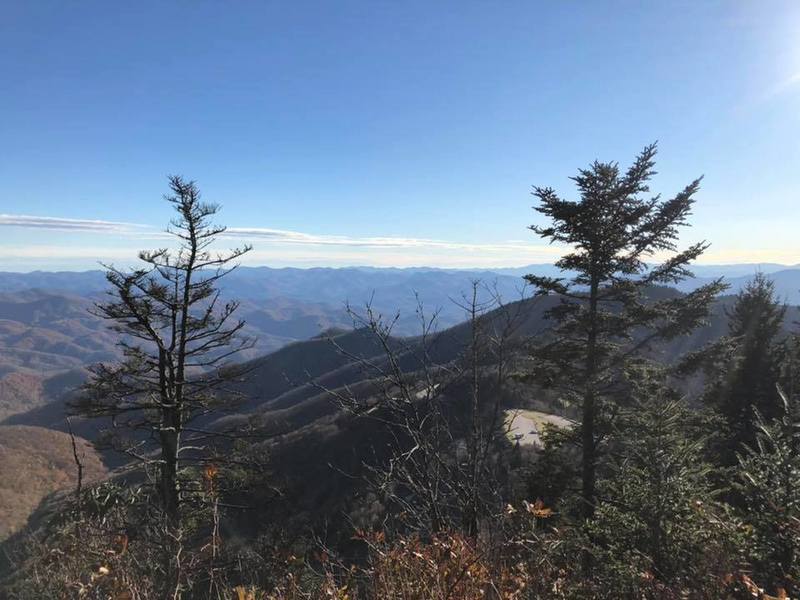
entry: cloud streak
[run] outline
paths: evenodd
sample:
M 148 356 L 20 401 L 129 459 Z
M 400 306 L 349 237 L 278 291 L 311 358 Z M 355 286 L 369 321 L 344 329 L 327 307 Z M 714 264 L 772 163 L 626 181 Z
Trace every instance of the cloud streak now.
M 281 245 L 338 246 L 361 248 L 410 249 L 419 249 L 432 248 L 446 250 L 488 251 L 500 251 L 530 249 L 532 245 L 518 242 L 482 243 L 467 243 L 421 238 L 395 237 L 361 237 L 330 235 L 317 235 L 285 230 L 261 228 L 229 228 L 224 235 L 252 241 L 258 241 Z
M 255 243 L 264 243 L 272 245 L 331 247 L 344 247 L 365 249 L 406 250 L 410 249 L 425 250 L 458 251 L 470 253 L 500 253 L 518 251 L 530 251 L 532 246 L 523 242 L 513 241 L 494 243 L 470 243 L 422 238 L 382 236 L 365 237 L 353 236 L 313 234 L 288 230 L 252 227 L 229 227 L 223 236 Z M 116 236 L 161 238 L 165 237 L 164 232 L 145 225 L 122 222 L 22 215 L 0 214 L 0 227 L 10 227 L 27 229 L 96 234 L 112 234 Z M 556 249 L 549 253 L 543 246 L 540 250 L 547 254 L 559 254 Z
M 244 263 L 277 266 L 348 266 L 357 265 L 390 266 L 475 267 L 496 268 L 552 261 L 564 253 L 564 247 L 539 244 L 536 239 L 478 243 L 471 243 L 447 240 L 394 236 L 355 236 L 314 234 L 289 230 L 254 227 L 230 227 L 224 235 L 227 241 L 250 242 L 255 249 L 244 258 Z M 7 227 L 29 232 L 23 237 L 0 244 L 0 268 L 6 269 L 57 264 L 61 268 L 72 265 L 96 266 L 97 261 L 135 261 L 138 249 L 148 245 L 147 239 L 160 246 L 170 236 L 155 227 L 125 222 L 0 214 L 0 228 Z M 713 248 L 700 262 L 707 264 L 763 262 L 797 263 L 797 246 L 789 248 Z M 67 232 L 69 238 L 56 240 L 46 235 L 47 231 Z
M 44 217 L 24 215 L 0 214 L 0 227 L 12 227 L 49 230 L 79 232 L 125 234 L 134 234 L 143 230 L 144 226 L 129 223 L 98 220 L 75 219 L 56 217 Z

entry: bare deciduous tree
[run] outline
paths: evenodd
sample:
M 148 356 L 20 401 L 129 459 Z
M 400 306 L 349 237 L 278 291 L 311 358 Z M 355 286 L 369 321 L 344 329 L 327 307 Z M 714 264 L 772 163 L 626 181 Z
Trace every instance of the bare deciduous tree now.
M 469 536 L 477 535 L 482 519 L 499 511 L 502 506 L 493 455 L 505 433 L 502 405 L 509 346 L 520 321 L 521 304 L 506 305 L 495 291 L 474 282 L 470 292 L 457 302 L 466 312 L 468 319 L 464 330 L 452 335 L 436 332 L 436 314 L 426 316 L 420 302 L 417 312 L 422 330 L 417 337 L 404 339 L 393 337 L 392 330 L 397 318 L 387 320 L 368 304 L 362 314 L 350 309 L 357 328 L 365 329 L 377 340 L 382 351 L 377 358 L 364 358 L 339 349 L 362 367 L 372 384 L 368 392 L 359 394 L 350 389 L 326 390 L 349 413 L 382 425 L 388 436 L 388 457 L 367 465 L 369 482 L 403 529 L 433 533 L 447 529 L 463 529 Z

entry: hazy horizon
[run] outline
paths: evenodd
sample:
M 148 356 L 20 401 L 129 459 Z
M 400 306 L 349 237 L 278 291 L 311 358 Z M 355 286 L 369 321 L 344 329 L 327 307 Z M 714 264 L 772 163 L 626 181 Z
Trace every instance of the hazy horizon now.
M 537 267 L 547 267 L 554 268 L 554 263 L 541 262 L 516 265 L 449 267 L 440 267 L 421 264 L 406 266 L 376 266 L 365 264 L 347 264 L 331 266 L 316 265 L 284 266 L 269 264 L 242 264 L 239 266 L 254 269 L 264 268 L 275 270 L 310 270 L 319 269 L 342 270 L 352 269 L 371 270 L 429 270 L 436 271 L 477 272 L 481 271 L 492 272 L 516 271 Z M 712 271 L 716 269 L 722 270 L 733 269 L 748 274 L 760 271 L 765 267 L 769 268 L 767 273 L 776 271 L 800 268 L 800 263 L 753 262 L 731 263 L 708 263 L 699 261 L 693 264 L 693 270 Z M 94 266 L 87 268 L 76 266 L 72 268 L 54 268 L 7 269 L 0 266 L 0 273 L 11 274 L 52 273 L 76 273 L 105 272 L 105 267 L 103 263 L 98 263 Z M 135 259 L 126 256 L 126 262 L 134 263 Z M 126 264 L 123 260 L 120 265 Z

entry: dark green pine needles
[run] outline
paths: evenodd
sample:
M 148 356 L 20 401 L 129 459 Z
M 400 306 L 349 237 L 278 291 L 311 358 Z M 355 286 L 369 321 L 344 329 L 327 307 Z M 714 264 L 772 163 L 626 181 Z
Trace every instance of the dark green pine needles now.
M 582 453 L 582 511 L 585 518 L 593 516 L 596 502 L 596 472 L 600 447 L 608 432 L 620 392 L 620 371 L 625 363 L 637 357 L 654 342 L 686 334 L 705 321 L 714 297 L 726 287 L 718 280 L 685 295 L 670 293 L 658 286 L 675 283 L 691 275 L 688 266 L 708 248 L 707 242 L 696 243 L 682 251 L 677 250 L 680 229 L 686 225 L 701 179 L 694 180 L 669 201 L 650 195 L 649 183 L 654 174 L 656 144 L 645 147 L 628 170 L 622 173 L 617 163 L 596 162 L 573 178 L 580 196 L 577 200 L 564 200 L 550 187 L 535 187 L 533 193 L 540 203 L 534 209 L 547 218 L 548 223 L 530 228 L 551 243 L 563 244 L 569 250 L 556 264 L 565 274 L 559 278 L 530 275 L 526 277 L 540 295 L 557 294 L 561 300 L 547 315 L 555 322 L 550 336 L 533 350 L 534 377 L 541 383 L 555 387 L 581 407 L 580 442 Z

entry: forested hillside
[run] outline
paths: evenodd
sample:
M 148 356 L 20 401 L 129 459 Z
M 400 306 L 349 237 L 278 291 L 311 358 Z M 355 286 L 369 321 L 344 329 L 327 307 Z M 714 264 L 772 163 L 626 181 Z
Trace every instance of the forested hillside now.
M 86 484 L 92 484 L 108 476 L 101 459 L 88 442 L 78 438 L 74 449 L 69 435 L 49 429 L 23 426 L 0 426 L 0 460 L 3 466 L 3 476 L 0 480 L 0 541 L 26 525 L 29 515 L 36 509 L 43 498 L 56 491 L 73 489 L 77 484 L 78 475 L 73 450 L 77 453 L 83 466 L 81 476 Z

